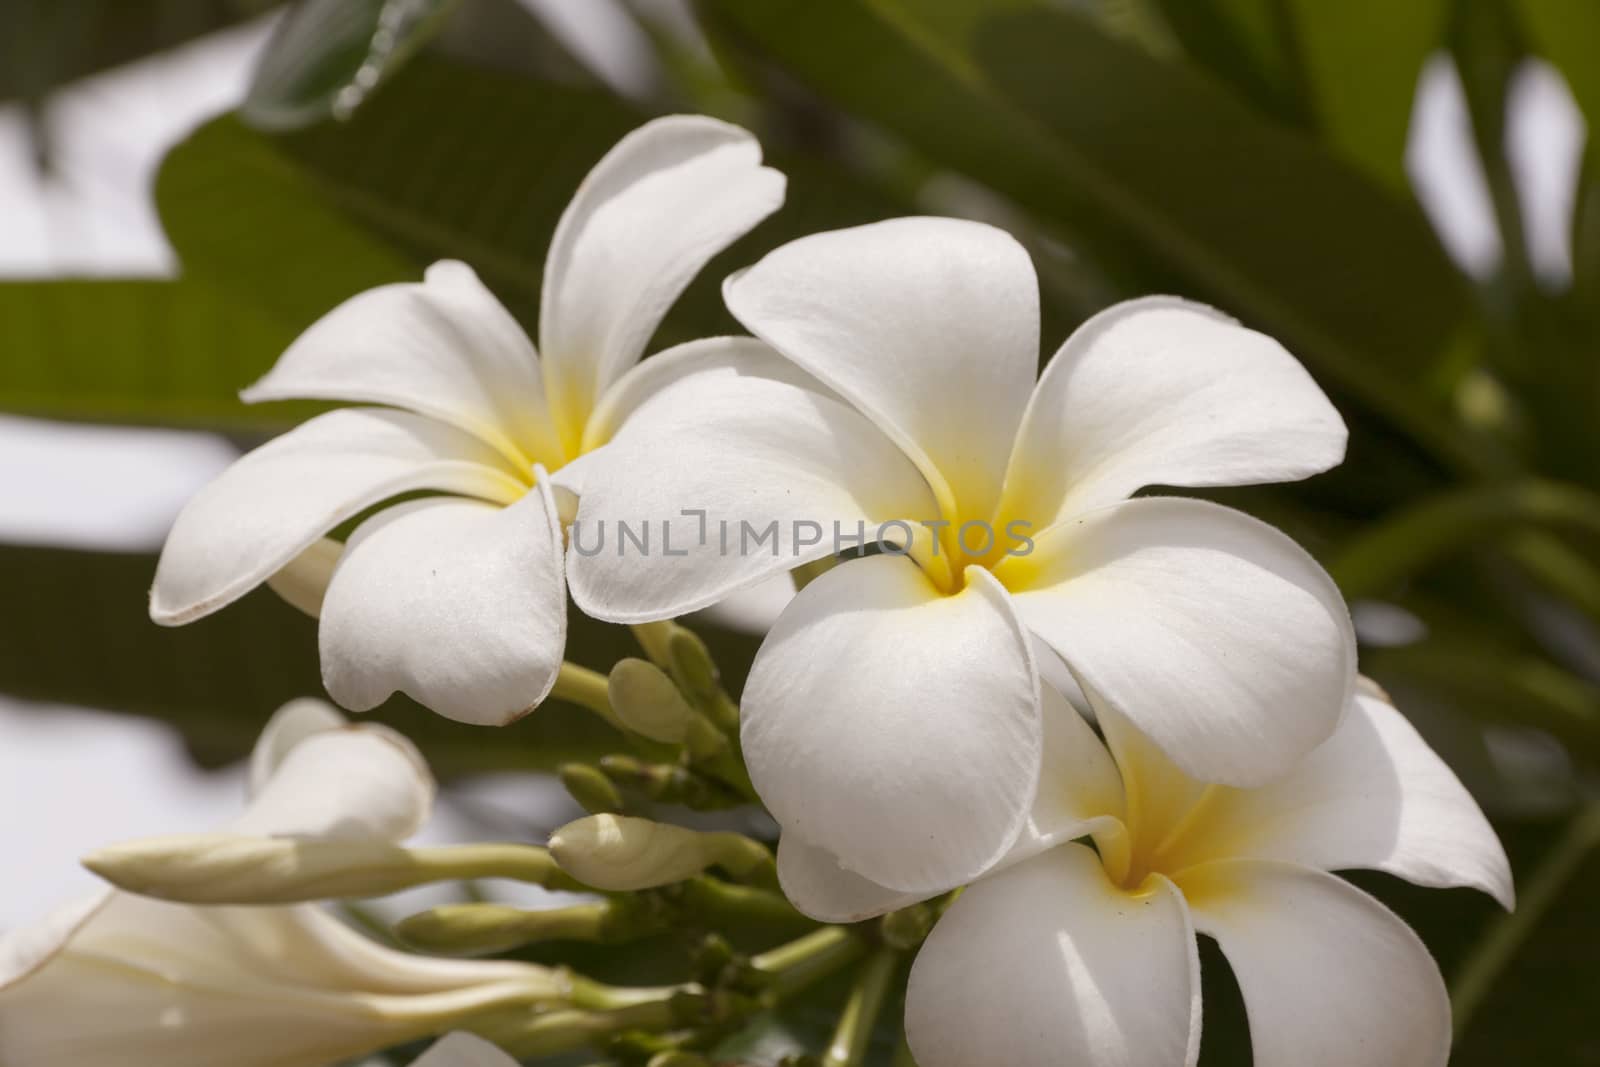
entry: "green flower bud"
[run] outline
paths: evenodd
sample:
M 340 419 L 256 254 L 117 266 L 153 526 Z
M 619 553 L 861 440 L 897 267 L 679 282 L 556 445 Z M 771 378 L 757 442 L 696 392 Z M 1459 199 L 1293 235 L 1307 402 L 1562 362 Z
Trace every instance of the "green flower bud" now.
M 600 889 L 619 891 L 652 888 L 688 879 L 717 864 L 736 877 L 776 882 L 772 858 L 766 847 L 742 835 L 724 832 L 702 832 L 640 818 L 605 814 L 582 818 L 559 829 L 550 839 L 550 851 L 562 868 L 580 881 Z

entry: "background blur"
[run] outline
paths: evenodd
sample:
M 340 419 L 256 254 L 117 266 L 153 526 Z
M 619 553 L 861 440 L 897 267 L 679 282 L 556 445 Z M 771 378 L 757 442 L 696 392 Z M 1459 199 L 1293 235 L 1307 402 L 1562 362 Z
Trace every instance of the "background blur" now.
M 1353 602 L 1366 671 L 1381 680 L 1488 808 L 1513 855 L 1523 907 L 1509 924 L 1473 894 L 1412 891 L 1389 878 L 1357 878 L 1414 922 L 1452 979 L 1465 1028 L 1453 1063 L 1600 1064 L 1600 917 L 1594 772 L 1600 756 L 1600 164 L 1585 131 L 1600 121 L 1600 3 L 1590 0 L 480 0 L 6 0 L 0 7 L 0 535 L 0 823 L 7 870 L 0 927 L 23 923 L 87 882 L 75 857 L 111 839 L 209 826 L 238 801 L 237 760 L 278 703 L 319 690 L 313 624 L 263 590 L 216 617 L 175 632 L 148 623 L 144 598 L 162 536 L 181 503 L 239 452 L 304 416 L 307 405 L 247 409 L 235 398 L 303 327 L 344 298 L 448 256 L 468 260 L 522 319 L 532 322 L 547 237 L 578 180 L 620 134 L 654 113 L 704 111 L 749 126 L 791 180 L 787 207 L 714 264 L 665 323 L 657 344 L 736 329 L 715 296 L 721 276 L 798 234 L 914 212 L 973 216 L 1008 227 L 1031 248 L 1043 281 L 1046 354 L 1092 311 L 1128 295 L 1167 290 L 1211 302 L 1285 341 L 1336 400 L 1353 430 L 1349 462 L 1306 485 L 1214 494 L 1286 528 L 1328 564 Z M 540 832 L 568 815 L 560 792 L 522 774 L 604 751 L 603 728 L 555 705 L 500 733 L 455 726 L 397 699 L 378 714 L 412 734 L 455 787 L 431 836 Z M 1206 952 L 1206 1064 L 1245 1063 L 1242 1012 L 1220 955 Z M 574 658 L 603 668 L 630 649 L 628 636 L 593 624 L 574 634 Z M 709 631 L 726 670 L 747 664 L 756 640 L 734 628 Z

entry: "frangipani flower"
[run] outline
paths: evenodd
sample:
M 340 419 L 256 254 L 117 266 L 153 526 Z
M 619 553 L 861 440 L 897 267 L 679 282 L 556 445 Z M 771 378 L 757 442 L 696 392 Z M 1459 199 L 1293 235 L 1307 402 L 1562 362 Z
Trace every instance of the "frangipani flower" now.
M 1277 343 L 1205 307 L 1167 297 L 1131 301 L 1106 310 L 1071 335 L 1037 382 L 1038 285 L 1027 253 L 1008 235 L 985 224 L 915 217 L 813 236 L 787 244 L 725 283 L 725 300 L 741 322 L 821 383 L 815 386 L 723 374 L 686 378 L 640 407 L 596 463 L 581 500 L 567 567 L 576 602 L 600 619 L 635 622 L 690 612 L 769 575 L 834 553 L 836 537 L 899 525 L 906 551 L 846 561 L 807 585 L 780 617 L 757 657 L 742 700 L 744 749 L 757 788 L 786 833 L 832 853 L 847 870 L 912 894 L 966 881 L 995 864 L 1023 830 L 1033 798 L 1042 741 L 1034 640 L 1047 645 L 1186 770 L 1204 779 L 1251 786 L 1282 772 L 1331 734 L 1354 686 L 1354 640 L 1345 606 L 1329 577 L 1283 534 L 1238 512 L 1194 499 L 1129 496 L 1145 485 L 1210 486 L 1303 478 L 1340 462 L 1347 434 L 1338 415 L 1302 367 Z M 613 548 L 585 556 L 597 526 L 644 518 L 663 523 L 680 559 Z M 763 527 L 777 524 L 771 549 L 706 531 Z
M 1044 776 L 1026 833 L 999 868 L 966 889 L 941 917 L 914 962 L 908 990 L 905 1029 L 921 1067 L 968 1067 L 979 1062 L 1038 1067 L 1083 1063 L 1154 1067 L 1196 1064 L 1202 1023 L 1196 932 L 1215 937 L 1236 975 L 1248 1012 L 1255 1067 L 1438 1067 L 1448 1059 L 1452 1019 L 1444 984 L 1426 948 L 1405 923 L 1372 898 L 1328 871 L 1363 868 L 1385 871 L 1426 887 L 1474 886 L 1511 908 L 1514 893 L 1506 857 L 1491 828 L 1465 789 L 1375 686 L 1364 682 L 1336 733 L 1282 779 L 1253 790 L 1202 784 L 1184 773 L 1092 690 L 1086 690 L 1110 749 L 1054 690 L 1045 689 L 1049 735 Z M 903 905 L 905 896 L 836 870 L 824 854 L 784 842 L 779 855 L 785 889 L 809 912 L 854 919 Z
M 634 405 L 678 373 L 731 360 L 760 362 L 762 346 L 747 339 L 716 339 L 684 345 L 633 368 L 669 306 L 707 260 L 780 206 L 783 175 L 762 165 L 759 145 L 744 130 L 708 118 L 679 116 L 655 120 L 624 138 L 590 173 L 561 218 L 548 253 L 542 288 L 539 350 L 468 267 L 451 261 L 433 265 L 422 283 L 387 285 L 351 298 L 309 328 L 244 396 L 249 401 L 311 398 L 370 404 L 320 415 L 246 456 L 195 497 L 179 516 L 160 559 L 151 599 L 151 618 L 173 626 L 209 615 L 267 580 L 300 607 L 320 614 L 319 642 L 325 685 L 339 704 L 369 710 L 399 690 L 454 720 L 500 725 L 524 713 L 548 695 L 563 659 L 566 625 L 561 520 L 549 473 L 602 444 Z M 389 506 L 362 521 L 342 548 L 323 535 L 402 494 L 430 494 Z
M 0 939 L 0 1063 L 31 1067 L 115 1067 L 146 1063 L 172 1067 L 320 1067 L 450 1029 L 478 1013 L 560 998 L 564 983 L 553 971 L 520 962 L 434 960 L 393 951 L 367 939 L 315 906 L 194 908 L 107 890 Z M 230 829 L 238 833 L 348 840 L 400 840 L 413 834 L 429 814 L 435 786 L 420 756 L 407 740 L 381 726 L 349 726 L 327 705 L 307 700 L 287 706 L 275 716 L 258 744 L 251 769 L 253 799 Z

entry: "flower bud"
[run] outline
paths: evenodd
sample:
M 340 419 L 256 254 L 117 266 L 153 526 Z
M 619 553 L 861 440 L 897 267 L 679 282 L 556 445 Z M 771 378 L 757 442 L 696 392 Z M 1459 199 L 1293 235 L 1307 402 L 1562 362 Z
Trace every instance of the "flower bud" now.
M 144 896 L 190 904 L 283 904 L 318 900 L 380 896 L 430 882 L 465 878 L 506 877 L 548 886 L 562 886 L 567 880 L 544 850 L 515 844 L 412 849 L 373 839 L 307 839 L 212 833 L 164 836 L 112 845 L 85 856 L 84 866 L 119 888 Z
M 652 915 L 640 902 L 632 900 L 609 900 L 548 909 L 526 909 L 491 903 L 446 904 L 407 918 L 398 924 L 396 931 L 405 942 L 431 953 L 453 955 L 486 955 L 509 951 L 530 943 L 557 940 L 612 943 L 659 930 L 659 916 Z
M 651 888 L 685 880 L 716 864 L 737 877 L 753 876 L 766 881 L 772 869 L 771 855 L 762 845 L 737 833 L 702 832 L 640 818 L 603 814 L 582 818 L 559 829 L 550 839 L 550 851 L 562 868 L 581 882 L 600 889 L 618 891 Z
M 655 741 L 673 744 L 684 742 L 691 720 L 697 715 L 671 678 L 652 663 L 635 658 L 624 658 L 614 667 L 609 678 L 608 692 L 611 705 L 617 716 L 629 729 Z
M 618 812 L 624 808 L 623 799 L 615 784 L 600 769 L 588 764 L 570 763 L 561 766 L 558 773 L 561 781 L 568 792 L 585 810 L 591 813 Z

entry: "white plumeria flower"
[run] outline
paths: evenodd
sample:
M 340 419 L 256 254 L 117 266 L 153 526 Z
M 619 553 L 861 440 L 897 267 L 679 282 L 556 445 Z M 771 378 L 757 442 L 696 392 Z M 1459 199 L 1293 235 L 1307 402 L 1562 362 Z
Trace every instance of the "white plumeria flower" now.
M 813 387 L 727 373 L 686 378 L 638 408 L 595 466 L 580 503 L 567 570 L 578 605 L 603 620 L 635 622 L 682 614 L 834 549 L 831 527 L 849 537 L 897 521 L 914 535 L 906 557 L 891 552 L 845 562 L 808 584 L 781 616 L 758 654 L 743 697 L 743 747 L 759 793 L 782 826 L 872 880 L 911 892 L 962 882 L 992 866 L 1020 834 L 1034 796 L 1042 741 L 1034 639 L 1051 648 L 1187 770 L 1205 779 L 1250 786 L 1281 772 L 1331 734 L 1355 684 L 1351 621 L 1334 584 L 1306 553 L 1277 531 L 1237 511 L 1193 499 L 1129 496 L 1145 485 L 1208 486 L 1299 479 L 1339 463 L 1347 436 L 1338 414 L 1299 363 L 1274 341 L 1206 307 L 1166 297 L 1112 306 L 1073 333 L 1035 384 L 1039 337 L 1038 284 L 1028 255 L 1012 237 L 986 224 L 913 217 L 808 237 L 783 246 L 725 284 L 726 303 L 745 326 L 823 384 Z M 681 559 L 626 551 L 623 542 L 585 556 L 601 523 L 662 521 Z M 705 529 L 759 529 L 776 520 L 778 543 L 755 550 Z M 802 544 L 801 519 L 829 532 Z
M 1438 1067 L 1447 1061 L 1452 1022 L 1445 986 L 1426 948 L 1401 918 L 1330 871 L 1374 868 L 1428 887 L 1474 886 L 1510 909 L 1514 899 L 1509 865 L 1493 830 L 1460 782 L 1377 688 L 1364 680 L 1338 730 L 1287 776 L 1254 790 L 1203 784 L 1180 770 L 1091 689 L 1086 690 L 1110 748 L 1053 689 L 1045 688 L 1049 737 L 1044 776 L 1028 828 L 1009 857 L 955 900 L 923 946 L 911 972 L 906 1011 L 907 1038 L 921 1067 L 961 1067 L 992 1062 L 1024 1067 L 1082 1063 L 1166 1067 L 1197 1062 L 1201 1016 L 1197 932 L 1215 937 L 1232 967 L 1247 1007 L 1255 1067 Z M 877 914 L 909 902 L 906 896 L 838 870 L 824 853 L 784 840 L 778 857 L 785 887 L 805 911 L 843 920 Z
M 546 968 L 516 962 L 440 960 L 395 952 L 360 935 L 315 905 L 201 908 L 107 890 L 0 938 L 0 1063 L 38 1067 L 122 1067 L 133 1062 L 175 1067 L 321 1067 L 450 1029 L 479 1012 L 560 998 L 564 982 Z M 257 746 L 251 770 L 253 800 L 230 828 L 236 833 L 328 839 L 400 841 L 415 832 L 430 814 L 435 785 L 418 752 L 404 738 L 381 726 L 348 726 L 329 705 L 305 700 L 287 706 L 272 720 Z
M 732 360 L 760 362 L 762 346 L 748 339 L 714 339 L 681 346 L 635 366 L 669 306 L 709 259 L 781 205 L 785 178 L 761 163 L 760 146 L 746 131 L 708 118 L 677 116 L 653 121 L 623 138 L 588 175 L 558 223 L 545 263 L 538 348 L 468 267 L 451 261 L 433 265 L 421 284 L 391 284 L 358 295 L 316 322 L 243 397 L 250 401 L 308 398 L 382 405 L 341 409 L 316 417 L 246 456 L 195 497 L 179 516 L 162 553 L 151 597 L 151 618 L 171 626 L 202 618 L 269 580 L 295 605 L 320 614 L 319 641 L 324 682 L 335 700 L 354 711 L 371 709 L 399 690 L 451 719 L 497 725 L 522 715 L 548 695 L 563 659 L 566 627 L 561 521 L 547 474 L 601 445 L 634 405 L 680 373 Z M 431 495 L 389 506 L 361 522 L 342 549 L 323 535 L 378 505 L 420 491 Z

